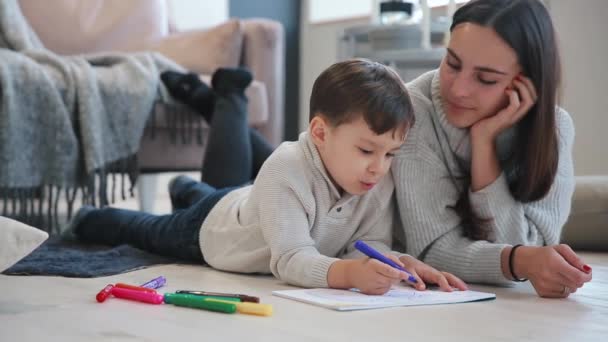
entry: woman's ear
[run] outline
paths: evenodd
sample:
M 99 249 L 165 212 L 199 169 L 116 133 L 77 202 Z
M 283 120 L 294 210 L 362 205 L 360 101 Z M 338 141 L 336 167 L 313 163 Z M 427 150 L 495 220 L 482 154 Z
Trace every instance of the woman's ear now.
M 314 117 L 309 124 L 309 130 L 311 138 L 313 142 L 318 148 L 322 147 L 325 143 L 327 139 L 328 129 L 329 131 L 329 126 L 327 122 L 323 117 L 319 115 Z

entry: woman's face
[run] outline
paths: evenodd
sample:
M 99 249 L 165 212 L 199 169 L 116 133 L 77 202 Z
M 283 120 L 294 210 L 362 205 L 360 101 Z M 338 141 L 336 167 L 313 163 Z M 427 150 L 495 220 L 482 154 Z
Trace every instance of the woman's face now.
M 493 115 L 508 104 L 508 99 L 504 89 L 512 85 L 513 80 L 521 71 L 515 51 L 505 42 L 501 39 L 493 29 L 470 23 L 463 23 L 456 26 L 452 32 L 446 55 L 443 60 L 440 67 L 440 90 L 448 122 L 457 127 L 467 128 L 482 119 Z

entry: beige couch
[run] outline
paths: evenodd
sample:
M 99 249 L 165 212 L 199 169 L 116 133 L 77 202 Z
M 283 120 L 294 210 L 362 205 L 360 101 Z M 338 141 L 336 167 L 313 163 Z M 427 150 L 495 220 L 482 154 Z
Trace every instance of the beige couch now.
M 217 26 L 177 33 L 170 5 L 166 0 L 54 0 L 52 5 L 36 0 L 19 0 L 23 13 L 46 47 L 55 52 L 66 55 L 115 51 L 137 51 L 150 50 L 160 52 L 192 71 L 209 75 L 220 66 L 245 66 L 254 72 L 255 80 L 248 94 L 250 101 L 250 123 L 256 127 L 274 144 L 281 143 L 283 134 L 283 117 L 284 39 L 283 28 L 278 22 L 263 19 L 229 20 Z M 157 120 L 156 124 L 162 127 L 164 120 Z M 179 167 L 195 166 L 186 162 Z M 166 166 L 150 164 L 162 168 Z
M 250 124 L 257 129 L 275 146 L 283 140 L 284 35 L 282 26 L 278 22 L 262 19 L 230 20 L 215 26 L 178 33 L 171 9 L 171 2 L 164 0 L 54 0 L 51 5 L 45 1 L 33 0 L 18 0 L 23 14 L 48 49 L 63 55 L 83 54 L 116 51 L 125 52 L 156 50 L 189 70 L 201 74 L 204 80 L 209 81 L 209 76 L 219 67 L 247 66 L 253 73 L 255 80 L 247 91 Z M 172 108 L 162 105 L 157 105 L 142 141 L 139 156 L 140 171 L 144 173 L 153 173 L 167 171 L 192 171 L 200 169 L 204 147 L 204 138 L 208 129 L 201 117 L 184 106 Z M 148 177 L 141 177 L 138 186 L 141 209 L 152 210 L 156 179 Z M 202 143 L 193 138 L 179 139 L 169 125 L 192 123 L 202 128 Z M 167 120 L 177 116 L 179 120 Z
M 572 209 L 568 221 L 564 227 L 561 242 L 568 244 L 576 250 L 601 251 L 608 251 L 608 176 L 578 176 L 576 179 L 576 186 L 572 204 Z

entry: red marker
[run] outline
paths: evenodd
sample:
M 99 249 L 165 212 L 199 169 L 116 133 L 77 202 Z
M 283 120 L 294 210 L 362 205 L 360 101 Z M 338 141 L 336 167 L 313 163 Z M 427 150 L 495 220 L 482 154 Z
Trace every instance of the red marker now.
M 120 288 L 127 289 L 144 292 L 152 293 L 156 293 L 156 290 L 139 286 L 132 285 L 123 283 L 116 283 L 115 286 L 115 288 Z
M 161 304 L 164 298 L 163 295 L 156 293 L 152 293 L 122 288 L 113 287 L 111 290 L 112 295 L 118 298 L 126 299 L 130 300 L 137 301 L 154 304 Z
M 108 284 L 105 288 L 100 291 L 96 296 L 96 300 L 100 303 L 104 302 L 111 293 L 111 292 L 114 287 L 114 285 L 110 284 Z

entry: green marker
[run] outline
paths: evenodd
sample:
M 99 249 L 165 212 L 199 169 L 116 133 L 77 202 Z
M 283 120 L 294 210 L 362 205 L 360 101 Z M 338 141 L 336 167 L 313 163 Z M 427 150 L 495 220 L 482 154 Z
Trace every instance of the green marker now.
M 221 298 L 222 302 L 207 301 L 205 298 L 209 298 L 220 299 L 220 297 L 210 297 L 182 294 L 166 293 L 164 296 L 164 303 L 171 304 L 178 306 L 187 307 L 219 312 L 230 313 L 235 313 L 237 308 L 235 304 L 241 301 L 237 298 Z M 227 301 L 234 302 L 234 304 L 225 302 Z
M 200 298 L 207 299 L 207 298 L 220 300 L 224 300 L 236 302 L 241 302 L 242 300 L 240 298 L 224 296 L 218 296 L 200 295 L 188 293 L 181 293 L 177 292 L 179 293 L 167 293 L 171 296 L 168 297 L 170 301 L 174 298 Z M 172 304 L 169 302 L 165 301 L 165 303 Z M 167 299 L 167 297 L 164 298 Z

